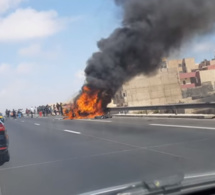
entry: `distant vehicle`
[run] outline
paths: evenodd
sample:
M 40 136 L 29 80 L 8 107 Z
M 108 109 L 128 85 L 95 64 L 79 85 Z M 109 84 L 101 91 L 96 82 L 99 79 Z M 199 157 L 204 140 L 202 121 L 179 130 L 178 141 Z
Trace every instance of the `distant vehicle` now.
M 4 124 L 5 121 L 4 117 L 2 113 L 0 113 L 0 122 L 1 120 Z
M 3 124 L 0 120 L 0 164 L 2 164 L 6 162 L 9 162 L 10 158 L 8 147 L 9 146 L 9 142 L 7 133 L 4 123 Z

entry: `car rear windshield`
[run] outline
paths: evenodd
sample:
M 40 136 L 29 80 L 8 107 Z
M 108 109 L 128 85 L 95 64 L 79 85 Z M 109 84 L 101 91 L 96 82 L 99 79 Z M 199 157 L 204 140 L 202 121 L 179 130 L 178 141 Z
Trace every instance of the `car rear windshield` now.
M 0 132 L 0 146 L 4 145 L 6 141 L 5 138 L 5 132 L 1 131 Z
M 0 140 L 3 136 L 3 139 L 5 135 L 5 131 L 0 131 Z

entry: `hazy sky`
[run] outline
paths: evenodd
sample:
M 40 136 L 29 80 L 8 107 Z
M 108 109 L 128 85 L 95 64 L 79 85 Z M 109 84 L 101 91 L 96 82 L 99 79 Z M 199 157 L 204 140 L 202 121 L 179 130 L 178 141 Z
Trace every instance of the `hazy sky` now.
M 71 98 L 74 94 L 78 92 L 84 81 L 84 76 L 83 71 L 86 65 L 87 60 L 97 49 L 96 45 L 97 41 L 108 36 L 116 27 L 120 25 L 120 14 L 112 0 L 65 0 L 61 1 L 57 0 L 0 0 L 0 76 L 1 80 L 0 97 L 0 111 L 4 112 L 5 108 L 25 108 L 49 103 L 62 102 Z M 215 52 L 215 38 L 211 34 L 201 39 L 197 38 L 191 43 L 189 43 L 183 47 L 180 53 L 173 57 L 195 57 L 197 62 L 207 58 L 209 59 L 213 57 Z

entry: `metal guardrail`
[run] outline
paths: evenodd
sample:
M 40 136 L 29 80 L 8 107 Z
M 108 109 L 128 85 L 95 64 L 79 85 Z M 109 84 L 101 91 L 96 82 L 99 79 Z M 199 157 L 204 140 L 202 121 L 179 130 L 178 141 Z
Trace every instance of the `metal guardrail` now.
M 147 106 L 129 107 L 122 107 L 108 108 L 110 112 L 111 111 L 132 111 L 155 110 L 173 110 L 177 115 L 177 110 L 180 109 L 189 109 L 206 108 L 214 108 L 215 110 L 215 102 L 211 102 L 213 103 L 198 103 L 182 104 L 175 104 L 163 105 Z

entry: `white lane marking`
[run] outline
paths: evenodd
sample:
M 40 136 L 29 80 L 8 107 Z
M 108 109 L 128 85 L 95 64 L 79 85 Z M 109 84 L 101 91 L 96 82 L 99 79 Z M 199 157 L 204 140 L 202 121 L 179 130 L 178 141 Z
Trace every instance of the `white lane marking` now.
M 198 129 L 214 130 L 215 130 L 215 128 L 211 127 L 206 127 L 192 126 L 188 126 L 174 125 L 160 124 L 151 124 L 149 125 L 154 126 L 169 127 L 174 127 L 183 128 Z
M 84 121 L 93 122 L 105 122 L 103 123 L 107 122 L 105 123 L 111 123 L 113 121 L 105 120 L 101 120 L 87 119 L 80 119 L 80 121 Z
M 25 122 L 23 121 L 22 121 L 20 122 Z
M 195 175 L 185 176 L 184 179 L 186 179 L 197 178 L 202 177 L 215 176 L 215 173 L 210 173 L 208 174 Z
M 65 130 L 63 131 L 75 134 L 81 134 L 81 132 L 74 131 L 70 130 Z
M 33 123 L 35 124 L 34 125 L 39 126 L 41 125 L 37 123 Z

